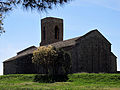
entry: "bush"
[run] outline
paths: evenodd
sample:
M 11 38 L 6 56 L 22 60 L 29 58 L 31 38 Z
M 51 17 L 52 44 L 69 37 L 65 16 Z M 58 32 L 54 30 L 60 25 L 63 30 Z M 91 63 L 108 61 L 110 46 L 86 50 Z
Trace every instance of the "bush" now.
M 68 79 L 67 75 L 45 75 L 39 74 L 35 76 L 34 81 L 34 82 L 45 83 L 49 83 L 60 82 L 64 82 L 68 80 Z
M 38 68 L 40 65 L 45 69 L 46 73 L 46 74 L 53 75 L 62 75 L 60 74 L 64 75 L 68 75 L 66 74 L 70 73 L 71 65 L 71 58 L 70 54 L 62 49 L 58 48 L 56 48 L 52 46 L 48 45 L 50 46 L 42 46 L 38 48 L 38 49 L 33 52 L 32 62 L 35 63 L 35 64 Z

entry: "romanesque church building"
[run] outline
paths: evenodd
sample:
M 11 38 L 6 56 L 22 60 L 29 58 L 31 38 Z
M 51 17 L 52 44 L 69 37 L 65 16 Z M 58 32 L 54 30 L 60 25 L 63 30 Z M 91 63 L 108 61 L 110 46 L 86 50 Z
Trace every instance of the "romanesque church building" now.
M 113 73 L 117 72 L 117 64 L 116 60 L 117 58 L 111 51 L 111 43 L 97 30 L 93 30 L 89 32 L 82 36 L 81 36 L 66 40 L 63 40 L 63 19 L 55 18 L 51 17 L 47 17 L 41 20 L 41 41 L 40 46 L 52 45 L 53 46 L 57 48 L 62 48 L 66 51 L 67 51 L 71 54 L 72 62 L 72 67 L 71 72 L 74 73 L 82 72 L 95 73 L 101 73 L 99 72 L 106 73 Z M 44 68 L 40 67 L 38 71 L 37 69 L 36 71 L 35 66 L 32 62 L 33 51 L 37 49 L 37 47 L 33 46 L 31 46 L 17 53 L 17 55 L 3 62 L 3 73 L 6 74 L 30 74 L 39 73 L 43 74 L 45 73 Z

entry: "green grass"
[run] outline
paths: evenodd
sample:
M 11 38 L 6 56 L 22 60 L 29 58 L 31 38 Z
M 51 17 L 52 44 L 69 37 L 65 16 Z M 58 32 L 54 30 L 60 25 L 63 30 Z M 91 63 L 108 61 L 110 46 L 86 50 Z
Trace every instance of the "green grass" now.
M 55 89 L 60 90 L 120 90 L 120 74 L 105 74 L 101 73 L 97 74 L 93 73 L 90 74 L 86 73 L 77 73 L 75 74 L 69 74 L 68 76 L 69 78 L 67 82 L 63 82 L 47 83 L 42 83 L 34 82 L 34 79 L 36 74 L 16 74 L 6 75 L 0 76 L 0 90 L 50 90 L 48 89 L 53 90 L 57 90 Z

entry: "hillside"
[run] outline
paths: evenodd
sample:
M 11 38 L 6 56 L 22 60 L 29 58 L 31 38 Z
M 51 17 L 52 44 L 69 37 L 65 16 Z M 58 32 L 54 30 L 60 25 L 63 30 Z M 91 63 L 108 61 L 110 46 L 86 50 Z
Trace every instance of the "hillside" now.
M 16 74 L 6 75 L 0 76 L 0 90 L 31 90 L 48 89 L 57 89 L 62 90 L 60 89 L 64 90 L 66 89 L 79 90 L 94 90 L 92 89 L 97 90 L 97 89 L 102 90 L 100 89 L 104 90 L 105 89 L 110 90 L 108 89 L 113 90 L 120 90 L 120 74 L 107 74 L 99 73 L 101 74 L 90 73 L 92 74 L 84 73 L 77 73 L 75 74 L 69 74 L 68 76 L 69 80 L 68 78 L 67 82 L 62 82 L 48 83 L 44 83 L 34 82 L 34 81 L 36 74 Z

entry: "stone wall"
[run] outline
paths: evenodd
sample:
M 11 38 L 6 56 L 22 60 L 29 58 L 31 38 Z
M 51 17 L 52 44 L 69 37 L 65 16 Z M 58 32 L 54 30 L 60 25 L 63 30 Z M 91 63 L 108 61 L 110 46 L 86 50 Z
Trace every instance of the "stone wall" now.
M 4 67 L 3 65 L 4 69 L 4 71 L 3 69 L 5 75 L 6 74 L 28 74 L 37 73 L 35 69 L 35 67 L 33 63 L 32 62 L 32 54 L 27 55 L 23 56 L 22 56 L 14 60 L 13 60 L 6 62 L 3 63 Z
M 72 63 L 72 67 L 71 72 L 74 73 L 83 72 L 98 73 L 102 72 L 103 73 L 109 73 L 116 72 L 117 70 L 116 56 L 111 52 L 111 43 L 110 43 L 98 32 L 93 31 L 95 32 L 85 36 L 84 34 L 84 36 L 77 39 L 75 39 L 74 44 L 70 44 L 70 45 L 62 47 L 65 51 L 67 51 L 71 53 Z M 16 73 L 17 74 L 26 74 L 37 73 L 42 74 L 46 73 L 45 69 L 43 69 L 41 65 L 39 68 L 32 64 L 32 54 L 25 54 L 27 55 L 20 54 L 24 56 L 22 56 L 14 60 L 8 61 L 9 62 L 4 62 L 4 74 L 12 74 Z M 63 42 L 62 44 L 64 44 Z
M 36 73 L 36 71 L 33 63 L 32 62 L 32 54 L 28 54 L 28 55 L 23 56 L 17 59 L 16 62 L 16 67 L 17 65 L 16 69 L 17 67 L 17 72 L 15 73 L 20 74 L 29 74 Z
M 117 72 L 117 60 L 116 62 L 117 57 L 111 52 L 111 54 L 110 59 L 111 57 L 110 63 L 110 67 L 111 73 L 113 73 Z
M 16 67 L 16 60 L 11 60 L 13 61 L 5 62 L 3 64 L 3 73 L 4 75 L 9 74 L 16 74 L 17 70 L 16 69 L 17 65 Z
M 65 47 L 64 50 L 69 51 L 71 53 L 72 59 L 72 71 L 73 73 L 80 72 L 93 72 L 97 73 L 100 72 L 104 72 L 108 73 L 110 72 L 114 72 L 118 71 L 115 69 L 117 69 L 116 60 L 115 56 L 111 55 L 111 44 L 105 40 L 105 38 L 100 36 L 96 34 L 94 35 L 90 35 L 81 39 L 76 41 L 76 45 L 75 46 L 71 46 L 71 48 L 69 47 Z

